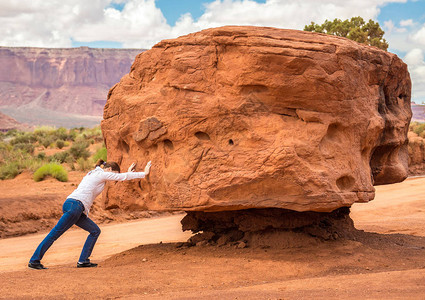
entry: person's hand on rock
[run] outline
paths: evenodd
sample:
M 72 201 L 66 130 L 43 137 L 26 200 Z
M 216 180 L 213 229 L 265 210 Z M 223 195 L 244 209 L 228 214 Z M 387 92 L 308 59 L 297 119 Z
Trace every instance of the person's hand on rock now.
M 136 164 L 134 161 L 128 169 L 128 172 L 134 172 Z
M 150 171 L 151 165 L 152 165 L 151 161 L 149 161 L 146 166 L 144 170 L 146 176 L 147 175 L 148 175 Z

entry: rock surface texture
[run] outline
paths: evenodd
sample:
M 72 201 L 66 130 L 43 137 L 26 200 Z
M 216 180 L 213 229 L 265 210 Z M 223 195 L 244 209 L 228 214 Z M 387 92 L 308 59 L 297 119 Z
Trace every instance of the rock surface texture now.
M 341 207 L 349 207 L 355 202 L 366 202 L 374 198 L 374 185 L 399 182 L 406 178 L 408 169 L 407 133 L 411 114 L 410 102 L 411 84 L 407 67 L 396 55 L 339 37 L 301 31 L 254 27 L 228 27 L 210 29 L 158 43 L 150 50 L 138 55 L 129 74 L 110 90 L 101 125 L 108 151 L 108 160 L 117 161 L 124 170 L 134 161 L 138 161 L 138 170 L 142 170 L 147 161 L 152 160 L 153 164 L 148 180 L 110 184 L 104 197 L 107 207 L 120 207 L 134 209 L 201 211 L 207 212 L 265 208 L 277 208 L 298 211 L 330 212 Z

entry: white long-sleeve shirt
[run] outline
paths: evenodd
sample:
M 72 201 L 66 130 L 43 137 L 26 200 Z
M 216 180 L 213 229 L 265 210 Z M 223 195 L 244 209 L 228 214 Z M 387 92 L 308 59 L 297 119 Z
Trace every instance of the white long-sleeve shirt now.
M 96 167 L 95 169 L 89 172 L 82 180 L 78 186 L 67 198 L 71 198 L 82 202 L 85 208 L 84 212 L 87 216 L 95 198 L 102 192 L 107 181 L 122 181 L 136 179 L 145 177 L 145 172 L 131 172 L 123 173 L 105 172 L 101 167 Z

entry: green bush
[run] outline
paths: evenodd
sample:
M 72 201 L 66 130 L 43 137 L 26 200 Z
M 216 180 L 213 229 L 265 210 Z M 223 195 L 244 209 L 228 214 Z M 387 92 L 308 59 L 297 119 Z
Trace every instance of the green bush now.
M 35 136 L 31 133 L 18 133 L 10 142 L 11 145 L 20 144 L 31 144 L 35 142 L 37 140 Z
M 63 166 L 55 163 L 49 163 L 37 169 L 37 170 L 34 174 L 33 179 L 37 182 L 43 180 L 46 176 L 50 176 L 49 175 L 58 180 L 64 182 L 68 181 L 68 174 L 66 170 L 65 170 Z
M 40 142 L 40 138 L 46 137 L 50 135 L 51 136 L 54 131 L 56 131 L 57 130 L 53 127 L 47 126 L 40 126 L 35 129 L 33 133 L 37 138 Z
M 57 148 L 61 149 L 63 148 L 65 144 L 64 140 L 59 139 L 59 140 L 56 141 L 56 144 Z
M 52 156 L 50 156 L 50 160 L 51 162 L 56 161 L 60 163 L 63 163 L 67 161 L 70 156 L 69 152 L 65 151 L 63 151 L 61 152 L 56 153 Z
M 40 140 L 38 141 L 45 147 L 43 148 L 48 148 L 54 141 L 52 137 L 46 136 L 48 137 L 43 138 Z
M 68 130 L 66 128 L 62 127 L 61 127 L 57 129 L 53 134 L 54 137 L 59 140 L 63 140 L 63 141 L 68 139 L 69 137 Z
M 96 163 L 97 163 L 98 160 L 101 159 L 104 161 L 107 161 L 107 151 L 106 147 L 101 147 L 103 148 L 98 149 L 94 155 L 93 158 L 93 162 Z
M 425 129 L 425 123 L 417 123 L 413 125 L 413 130 L 417 135 L 421 135 L 422 131 L 423 133 Z
M 37 155 L 37 159 L 41 160 L 45 160 L 46 158 L 46 154 L 43 152 L 39 152 Z
M 16 136 L 18 132 L 18 130 L 16 129 L 11 129 L 13 130 L 8 130 L 6 134 L 7 137 Z
M 0 142 L 0 152 L 7 152 L 11 150 L 12 150 L 13 147 L 9 144 L 4 142 Z
M 92 169 L 93 165 L 91 161 L 80 157 L 77 161 L 78 167 L 79 165 L 79 170 L 84 171 L 86 171 Z
M 82 132 L 82 136 L 87 139 L 93 139 L 95 143 L 96 142 L 101 142 L 103 141 L 103 137 L 102 132 L 100 126 L 97 126 L 97 127 L 86 129 Z
M 88 143 L 80 141 L 76 142 L 74 142 L 74 143 L 68 151 L 74 158 L 76 160 L 80 158 L 87 159 L 90 155 L 90 153 L 87 148 L 89 147 Z
M 14 144 L 13 149 L 14 151 L 19 150 L 21 150 L 29 154 L 33 154 L 35 149 L 34 145 L 33 144 L 21 143 L 16 143 L 18 144 Z
M 8 179 L 12 179 L 17 176 L 21 172 L 19 166 L 17 162 L 7 162 L 9 163 L 1 164 L 0 167 L 0 178 L 1 180 Z
M 36 158 L 30 157 L 28 158 L 27 158 L 23 161 L 22 162 L 20 166 L 21 170 L 21 172 L 24 170 L 28 170 L 32 172 L 34 172 L 39 168 L 45 163 L 44 161 Z
M 68 139 L 72 141 L 76 141 L 75 140 L 77 136 L 77 134 L 76 129 L 72 129 L 69 131 L 69 135 Z

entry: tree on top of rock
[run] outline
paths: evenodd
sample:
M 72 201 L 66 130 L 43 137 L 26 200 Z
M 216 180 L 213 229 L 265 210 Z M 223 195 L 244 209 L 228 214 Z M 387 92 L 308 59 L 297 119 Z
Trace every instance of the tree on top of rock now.
M 384 32 L 381 28 L 378 22 L 374 22 L 371 18 L 366 24 L 362 17 L 354 17 L 349 20 L 345 20 L 335 19 L 332 21 L 327 20 L 321 25 L 311 22 L 311 24 L 304 27 L 304 31 L 308 31 L 322 33 L 344 37 L 368 45 L 377 47 L 386 51 L 389 45 L 385 39 L 383 39 Z

